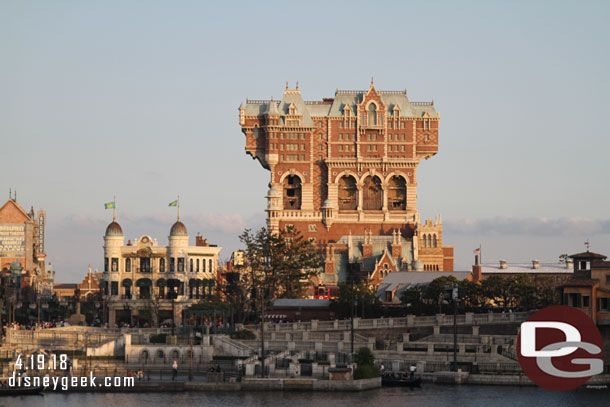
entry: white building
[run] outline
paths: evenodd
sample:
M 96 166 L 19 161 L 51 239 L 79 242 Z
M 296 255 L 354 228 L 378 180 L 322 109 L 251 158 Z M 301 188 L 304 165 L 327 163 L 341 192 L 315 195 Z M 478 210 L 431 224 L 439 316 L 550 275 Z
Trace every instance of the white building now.
M 197 234 L 195 246 L 189 246 L 189 238 L 186 227 L 178 218 L 169 231 L 169 246 L 160 246 L 157 240 L 145 235 L 134 241 L 126 244 L 122 229 L 115 219 L 108 225 L 104 238 L 104 270 L 102 282 L 102 291 L 106 308 L 106 319 L 111 327 L 117 324 L 150 324 L 155 325 L 174 318 L 178 326 L 182 321 L 182 310 L 213 292 L 216 279 L 216 271 L 220 247 L 208 244 L 207 240 Z M 173 292 L 176 298 L 172 300 Z

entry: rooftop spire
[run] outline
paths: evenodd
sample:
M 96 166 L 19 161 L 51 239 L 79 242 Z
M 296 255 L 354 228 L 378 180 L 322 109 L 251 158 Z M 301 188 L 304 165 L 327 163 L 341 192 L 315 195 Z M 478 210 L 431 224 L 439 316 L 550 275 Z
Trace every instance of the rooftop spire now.
M 371 76 L 371 87 L 374 87 L 374 78 L 375 77 Z

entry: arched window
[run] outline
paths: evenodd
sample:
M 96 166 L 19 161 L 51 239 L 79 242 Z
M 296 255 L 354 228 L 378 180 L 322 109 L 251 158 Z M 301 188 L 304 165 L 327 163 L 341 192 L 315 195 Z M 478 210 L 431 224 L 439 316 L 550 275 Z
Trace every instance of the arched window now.
M 126 258 L 125 261 L 125 272 L 127 273 L 131 272 L 131 260 L 130 258 Z
M 192 272 L 194 271 L 194 268 L 193 259 L 190 259 L 189 271 Z
M 213 271 L 213 264 L 212 259 L 209 259 L 208 264 L 209 268 L 209 272 L 212 273 Z
M 165 272 L 165 258 L 161 258 L 159 264 L 159 270 L 161 273 Z
M 206 260 L 204 259 L 202 259 L 202 272 L 204 272 L 205 274 L 206 270 Z
M 426 248 L 427 246 L 427 235 L 423 235 L 423 240 L 422 238 L 423 244 L 423 248 Z
M 199 272 L 200 268 L 200 260 L 198 259 L 196 259 L 196 271 Z
M 290 175 L 285 178 L 283 182 L 284 196 L 284 209 L 294 209 L 298 210 L 301 209 L 301 181 L 299 177 L 294 175 Z
M 339 198 L 339 210 L 356 210 L 358 203 L 358 192 L 355 179 L 351 176 L 344 176 L 339 179 L 339 189 L 338 194 Z
M 363 202 L 364 210 L 381 210 L 383 203 L 383 194 L 381 184 L 381 180 L 376 176 L 370 176 L 365 179 L 363 189 Z
M 403 177 L 397 176 L 392 176 L 388 182 L 388 206 L 390 211 L 397 211 L 406 210 L 406 183 Z
M 369 127 L 370 126 L 376 126 L 377 124 L 377 108 L 375 104 L 371 103 L 368 108 L 368 118 L 367 118 Z
M 435 247 L 436 249 L 437 245 L 437 238 L 436 234 L 434 235 L 433 236 L 433 247 Z

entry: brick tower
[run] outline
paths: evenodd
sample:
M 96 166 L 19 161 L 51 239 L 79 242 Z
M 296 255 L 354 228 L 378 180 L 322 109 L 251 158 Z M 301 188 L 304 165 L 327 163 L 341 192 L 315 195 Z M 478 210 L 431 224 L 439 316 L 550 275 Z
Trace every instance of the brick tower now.
M 357 270 L 376 284 L 392 271 L 453 271 L 453 246 L 442 246 L 442 221 L 440 215 L 434 220 L 421 221 L 417 207 L 417 166 L 422 158 L 428 159 L 438 152 L 439 115 L 435 110 L 433 102 L 409 102 L 406 91 L 377 91 L 372 80 L 368 91 L 336 90 L 334 97 L 312 102 L 303 100 L 298 85 L 292 90 L 287 85 L 281 100 L 248 100 L 239 107 L 239 121 L 246 138 L 246 151 L 270 172 L 270 187 L 267 197 L 267 225 L 273 231 L 293 224 L 305 236 L 315 240 L 325 257 L 324 271 L 316 283 L 332 286 L 346 279 L 348 270 Z

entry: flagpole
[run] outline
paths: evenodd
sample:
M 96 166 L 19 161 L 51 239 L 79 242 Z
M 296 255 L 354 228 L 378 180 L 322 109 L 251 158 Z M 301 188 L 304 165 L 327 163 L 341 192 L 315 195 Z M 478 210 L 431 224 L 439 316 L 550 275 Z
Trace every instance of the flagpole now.
M 177 211 L 177 220 L 180 221 L 180 195 L 178 194 Z
M 480 243 L 479 252 L 480 262 L 481 266 L 483 264 L 482 257 L 482 248 L 481 250 L 482 245 Z
M 113 222 L 116 222 L 116 196 L 113 196 Z

